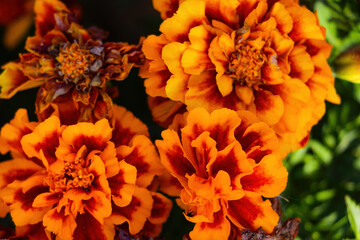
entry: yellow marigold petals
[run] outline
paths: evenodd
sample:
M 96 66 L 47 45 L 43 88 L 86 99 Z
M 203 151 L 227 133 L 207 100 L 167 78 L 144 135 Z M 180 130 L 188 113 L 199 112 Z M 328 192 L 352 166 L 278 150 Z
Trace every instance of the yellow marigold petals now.
M 160 28 L 164 40 L 162 47 L 157 43 L 152 50 L 150 44 L 144 48 L 148 66 L 154 65 L 165 67 L 161 70 L 152 70 L 148 67 L 142 68 L 141 75 L 146 78 L 146 90 L 154 99 L 161 96 L 161 104 L 150 104 L 154 119 L 165 127 L 173 121 L 175 110 L 173 101 L 177 101 L 189 110 L 202 107 L 211 112 L 217 109 L 226 108 L 234 110 L 250 110 L 274 129 L 283 145 L 284 156 L 291 151 L 302 147 L 306 143 L 305 139 L 314 124 L 322 118 L 325 100 L 338 104 L 341 101 L 334 88 L 334 79 L 326 61 L 331 51 L 331 46 L 325 42 L 325 29 L 319 25 L 318 17 L 296 1 L 279 1 L 273 2 L 264 0 L 254 1 L 243 0 L 237 1 L 201 0 L 189 0 L 172 7 L 161 5 L 172 13 L 165 19 Z M 295 95 L 290 89 L 296 84 L 300 89 Z M 161 48 L 162 56 L 155 56 L 154 52 L 159 52 Z M 151 36 L 149 42 L 154 40 Z M 178 5 L 178 11 L 174 10 Z
M 53 116 L 40 123 L 29 123 L 25 110 L 19 110 L 14 120 L 2 130 L 0 137 L 17 157 L 11 160 L 0 163 L 0 199 L 9 206 L 10 213 L 16 226 L 19 230 L 19 234 L 27 234 L 26 236 L 43 239 L 46 234 L 55 236 L 62 239 L 86 239 L 93 238 L 107 240 L 113 239 L 115 234 L 115 225 L 128 222 L 131 234 L 136 234 L 142 230 L 147 222 L 156 226 L 156 231 L 143 230 L 155 237 L 168 217 L 172 205 L 171 201 L 159 193 L 155 194 L 148 189 L 155 189 L 151 184 L 156 176 L 164 171 L 159 161 L 158 154 L 148 135 L 147 127 L 131 113 L 121 107 L 113 107 L 118 111 L 112 127 L 106 118 L 93 123 L 83 122 L 72 125 L 61 125 L 60 120 L 57 116 Z M 7 137 L 2 136 L 8 131 L 12 134 Z
M 160 26 L 160 31 L 165 34 L 166 37 L 169 41 L 184 40 L 188 39 L 188 35 L 187 32 L 193 27 L 197 25 L 201 25 L 202 23 L 206 23 L 205 10 L 205 4 L 203 1 L 195 0 L 187 0 L 180 5 L 178 10 L 176 14 L 171 18 L 166 19 Z

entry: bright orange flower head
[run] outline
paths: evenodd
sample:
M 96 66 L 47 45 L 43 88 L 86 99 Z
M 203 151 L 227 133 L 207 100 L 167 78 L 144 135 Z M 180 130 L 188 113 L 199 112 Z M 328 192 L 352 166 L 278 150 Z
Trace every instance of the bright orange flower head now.
M 148 137 L 147 127 L 124 108 L 114 105 L 115 117 L 112 129 L 107 119 L 100 120 L 95 123 L 84 122 L 73 125 L 61 125 L 58 116 L 53 116 L 40 123 L 29 123 L 25 110 L 19 110 L 13 121 L 2 128 L 0 138 L 2 144 L 1 153 L 11 152 L 14 159 L 0 163 L 0 196 L 10 208 L 10 212 L 17 229 L 18 235 L 31 237 L 35 239 L 47 239 L 46 235 L 55 236 L 59 239 L 114 239 L 115 231 L 115 225 L 126 225 L 129 232 L 133 235 L 139 233 L 144 228 L 145 224 L 152 224 L 158 228 L 165 222 L 169 214 L 172 202 L 160 194 L 147 190 L 155 175 L 160 174 L 162 170 L 155 147 Z
M 3 65 L 4 71 L 0 76 L 1 98 L 10 98 L 18 91 L 41 86 L 36 101 L 36 110 L 39 120 L 44 120 L 52 114 L 58 115 L 63 123 L 72 124 L 81 121 L 90 121 L 94 122 L 104 117 L 112 118 L 112 102 L 106 91 L 106 83 L 111 80 L 122 80 L 127 77 L 132 67 L 142 62 L 142 54 L 138 46 L 122 43 L 108 42 L 103 44 L 102 40 L 106 37 L 103 32 L 94 28 L 87 30 L 78 24 L 74 16 L 61 1 L 54 0 L 37 0 L 34 7 L 36 24 L 36 35 L 28 38 L 25 47 L 28 53 L 20 54 L 20 60 Z
M 341 101 L 334 90 L 334 79 L 329 66 L 326 61 L 330 54 L 331 46 L 325 42 L 325 29 L 320 26 L 316 15 L 295 1 L 249 0 L 187 0 L 182 2 L 174 15 L 164 20 L 160 27 L 161 36 L 150 35 L 143 43 L 143 51 L 147 59 L 140 75 L 145 78 L 146 91 L 151 98 L 163 98 L 186 106 L 188 110 L 203 106 L 209 111 L 225 107 L 235 110 L 248 110 L 256 114 L 259 119 L 269 124 L 276 132 L 282 142 L 281 147 L 284 153 L 300 148 L 306 143 L 310 129 L 322 116 L 325 110 L 324 99 L 334 103 Z M 173 116 L 173 114 L 166 115 L 166 111 L 175 109 L 170 107 L 170 103 L 155 105 L 152 110 L 155 120 L 164 123 L 164 119 L 158 119 L 157 116 Z M 154 4 L 163 6 L 168 1 L 154 0 Z M 163 7 L 162 13 L 170 10 Z
M 172 176 L 176 178 L 180 184 L 180 197 L 177 202 L 185 211 L 184 216 L 196 225 L 190 235 L 190 239 L 229 239 L 231 224 L 241 230 L 247 228 L 255 230 L 261 227 L 270 234 L 278 222 L 279 217 L 271 207 L 269 200 L 264 201 L 261 197 L 272 198 L 284 191 L 287 180 L 287 172 L 280 159 L 275 155 L 278 148 L 278 140 L 274 131 L 264 123 L 259 121 L 250 111 L 241 111 L 237 112 L 227 109 L 214 110 L 210 115 L 205 109 L 197 108 L 182 117 L 176 117 L 176 123 L 162 133 L 163 140 L 156 141 L 162 163 Z

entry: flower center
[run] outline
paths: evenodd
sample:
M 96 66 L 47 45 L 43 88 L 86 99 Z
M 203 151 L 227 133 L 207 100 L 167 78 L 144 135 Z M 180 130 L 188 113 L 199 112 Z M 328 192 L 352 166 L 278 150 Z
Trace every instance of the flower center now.
M 83 48 L 77 42 L 70 44 L 66 44 L 61 47 L 58 55 L 56 59 L 58 63 L 58 72 L 63 78 L 66 83 L 73 82 L 78 88 L 83 90 L 91 85 L 94 86 L 100 82 L 96 74 L 103 64 L 101 57 L 101 55 L 103 48 L 96 46 L 92 48 Z
M 64 168 L 60 174 L 53 176 L 52 180 L 54 184 L 55 191 L 57 192 L 62 191 L 60 192 L 65 192 L 71 189 L 76 188 L 81 188 L 89 192 L 89 188 L 94 180 L 94 174 L 88 172 L 86 164 L 86 160 L 80 158 L 75 160 L 74 162 L 65 162 Z
M 231 77 L 240 83 L 240 85 L 246 85 L 250 87 L 261 82 L 261 70 L 266 60 L 266 56 L 262 48 L 258 50 L 245 42 L 238 44 L 235 48 L 236 50 L 230 54 L 229 59 L 228 71 L 227 72 Z

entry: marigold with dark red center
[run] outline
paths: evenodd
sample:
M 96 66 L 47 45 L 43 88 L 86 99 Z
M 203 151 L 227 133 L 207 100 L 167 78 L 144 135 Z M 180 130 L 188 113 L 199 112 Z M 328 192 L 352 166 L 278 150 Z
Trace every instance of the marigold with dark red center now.
M 182 117 L 177 117 L 176 122 L 170 128 L 162 132 L 163 140 L 156 141 L 162 163 L 172 176 L 176 178 L 181 185 L 174 186 L 180 190 L 180 197 L 177 201 L 178 205 L 184 209 L 186 219 L 196 224 L 190 235 L 190 239 L 229 239 L 231 224 L 241 230 L 247 228 L 255 230 L 261 227 L 270 234 L 278 222 L 279 216 L 272 208 L 269 200 L 264 201 L 261 197 L 272 198 L 280 194 L 285 188 L 288 174 L 282 163 L 282 159 L 278 158 L 276 152 L 278 148 L 278 140 L 274 131 L 264 123 L 259 121 L 250 111 L 237 112 L 227 109 L 214 110 L 210 115 L 205 109 L 197 108 Z M 171 183 L 161 189 L 175 195 L 177 190 L 169 188 Z
M 25 47 L 28 53 L 20 54 L 19 60 L 3 65 L 4 71 L 0 76 L 1 98 L 10 98 L 18 91 L 40 86 L 36 101 L 36 110 L 39 120 L 44 120 L 52 114 L 59 115 L 62 123 L 71 124 L 81 121 L 90 121 L 94 122 L 104 117 L 112 118 L 112 100 L 106 92 L 106 83 L 111 80 L 122 80 L 127 77 L 132 67 L 142 63 L 143 56 L 139 45 L 130 45 L 126 43 L 111 42 L 103 43 L 106 34 L 100 30 L 94 28 L 87 30 L 78 24 L 74 16 L 61 1 L 54 0 L 37 0 L 34 7 L 36 24 L 36 35 L 28 38 Z
M 19 110 L 13 121 L 3 127 L 0 135 L 1 153 L 11 152 L 14 159 L 0 163 L 0 196 L 8 205 L 19 236 L 25 236 L 35 239 L 46 239 L 51 236 L 61 239 L 114 239 L 115 231 L 115 226 L 125 224 L 132 235 L 137 234 L 144 228 L 145 223 L 150 224 L 161 230 L 162 223 L 166 221 L 172 205 L 171 201 L 162 195 L 148 189 L 155 175 L 162 173 L 163 169 L 160 163 L 155 147 L 148 137 L 147 127 L 131 113 L 119 106 L 114 106 L 115 116 L 112 129 L 107 119 L 100 120 L 95 123 L 82 122 L 75 125 L 61 125 L 58 116 L 52 116 L 41 123 L 29 122 L 25 110 Z M 155 230 L 153 237 L 160 232 Z
M 176 105 L 184 105 L 189 110 L 199 107 L 203 107 L 210 111 L 224 107 L 235 110 L 248 110 L 256 114 L 259 119 L 269 124 L 276 132 L 280 139 L 283 156 L 290 151 L 302 147 L 307 143 L 308 135 L 312 127 L 325 113 L 325 100 L 338 104 L 340 100 L 334 89 L 334 79 L 330 68 L 326 61 L 330 54 L 331 46 L 325 42 L 325 29 L 319 25 L 317 16 L 295 1 L 250 0 L 194 0 L 178 1 L 179 7 L 176 12 L 166 7 L 167 0 L 154 0 L 154 6 L 162 6 L 160 11 L 170 17 L 165 19 L 160 27 L 161 36 L 150 35 L 143 43 L 143 49 L 147 62 L 142 69 L 140 75 L 145 78 L 145 87 L 150 98 L 153 115 L 155 120 L 165 125 L 172 120 L 164 119 L 175 116 L 171 112 L 181 108 Z

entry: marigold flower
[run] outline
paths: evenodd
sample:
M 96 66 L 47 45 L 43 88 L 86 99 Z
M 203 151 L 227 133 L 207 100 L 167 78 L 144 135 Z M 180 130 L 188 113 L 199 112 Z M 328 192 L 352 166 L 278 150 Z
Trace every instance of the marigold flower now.
M 2 67 L 6 70 L 0 75 L 1 98 L 9 98 L 19 91 L 38 86 L 42 86 L 37 96 L 36 105 L 36 110 L 39 120 L 44 120 L 53 113 L 59 115 L 62 122 L 66 124 L 72 124 L 78 121 L 95 121 L 105 117 L 112 118 L 112 102 L 106 91 L 106 83 L 111 80 L 122 80 L 127 77 L 133 65 L 141 64 L 142 58 L 140 46 L 130 45 L 128 43 L 102 42 L 105 37 L 104 33 L 96 29 L 86 30 L 75 21 L 76 19 L 62 2 L 55 0 L 37 0 L 34 7 L 36 24 L 36 35 L 27 39 L 26 46 L 28 53 L 20 54 L 19 60 L 7 64 Z
M 236 112 L 225 108 L 214 111 L 210 114 L 202 108 L 192 110 L 168 129 L 162 132 L 163 140 L 156 141 L 162 163 L 172 176 L 178 180 L 182 187 L 177 204 L 184 209 L 186 219 L 196 224 L 190 235 L 190 239 L 228 239 L 232 224 L 241 230 L 247 228 L 255 230 L 261 227 L 270 234 L 278 222 L 279 217 L 272 208 L 269 200 L 264 201 L 262 197 L 273 198 L 282 192 L 286 185 L 288 173 L 282 164 L 282 160 L 275 155 L 278 148 L 278 140 L 274 131 L 264 123 L 259 121 L 250 111 L 242 111 Z
M 325 113 L 325 100 L 338 104 L 340 100 L 334 89 L 334 79 L 330 68 L 326 61 L 330 54 L 331 46 L 325 42 L 325 29 L 319 25 L 317 16 L 295 1 L 237 0 L 222 1 L 216 0 L 187 0 L 182 2 L 174 15 L 164 20 L 160 27 L 161 36 L 150 35 L 143 43 L 143 51 L 148 61 L 142 69 L 140 75 L 145 78 L 145 85 L 148 95 L 152 97 L 161 97 L 171 101 L 186 105 L 188 111 L 197 107 L 203 107 L 210 111 L 224 107 L 236 110 L 248 110 L 256 114 L 259 119 L 269 124 L 276 132 L 282 142 L 281 147 L 284 154 L 306 145 L 310 129 Z M 161 110 L 157 109 L 155 113 L 165 117 L 167 109 Z M 169 1 L 154 0 L 154 4 L 164 4 Z
M 148 189 L 155 175 L 159 174 L 163 171 L 155 147 L 148 137 L 147 127 L 131 113 L 119 106 L 114 106 L 115 115 L 112 129 L 107 119 L 100 120 L 95 123 L 82 122 L 75 125 L 61 125 L 58 116 L 53 116 L 40 123 L 29 122 L 26 115 L 26 110 L 19 110 L 12 121 L 4 126 L 1 131 L 2 153 L 11 152 L 14 159 L 0 163 L 0 197 L 9 205 L 12 218 L 17 228 L 17 235 L 31 237 L 35 239 L 47 239 L 47 235 L 53 235 L 60 239 L 114 239 L 115 225 L 127 224 L 129 232 L 134 235 L 140 232 L 144 227 L 146 222 L 155 225 L 159 229 L 168 217 L 172 202 L 163 196 Z

